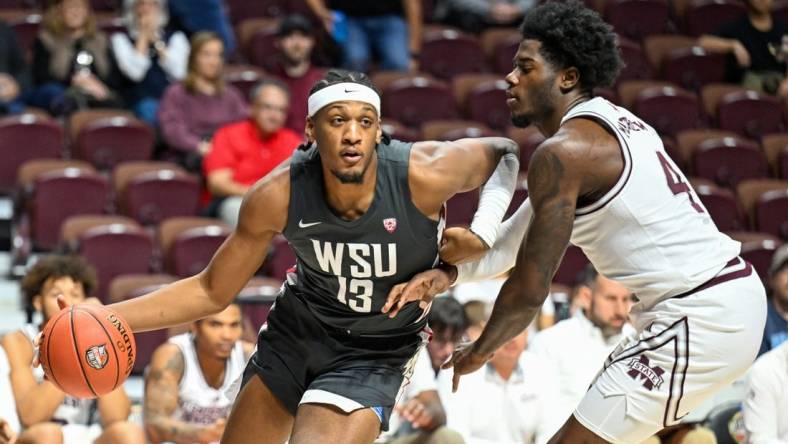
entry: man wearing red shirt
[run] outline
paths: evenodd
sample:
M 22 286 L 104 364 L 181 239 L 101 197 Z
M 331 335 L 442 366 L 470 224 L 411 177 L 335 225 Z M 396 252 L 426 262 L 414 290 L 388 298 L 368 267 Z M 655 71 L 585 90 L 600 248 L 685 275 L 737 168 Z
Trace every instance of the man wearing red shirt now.
M 289 157 L 301 142 L 302 137 L 291 130 L 283 127 L 286 120 L 290 101 L 288 87 L 277 79 L 266 79 L 254 88 L 251 94 L 252 106 L 250 119 L 227 125 L 219 129 L 213 137 L 211 151 L 206 155 L 203 165 L 209 190 L 215 199 L 221 199 L 217 206 L 219 217 L 234 227 L 236 223 L 243 195 L 251 185 L 274 169 L 278 165 Z

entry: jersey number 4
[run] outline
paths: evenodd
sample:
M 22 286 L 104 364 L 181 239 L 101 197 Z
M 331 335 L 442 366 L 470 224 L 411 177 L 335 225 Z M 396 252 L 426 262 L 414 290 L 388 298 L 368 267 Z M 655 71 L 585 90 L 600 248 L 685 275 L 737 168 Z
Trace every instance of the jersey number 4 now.
M 683 193 L 687 193 L 690 203 L 695 210 L 700 213 L 704 213 L 703 207 L 696 202 L 691 189 L 687 183 L 683 181 L 683 176 L 675 170 L 671 162 L 664 156 L 662 152 L 657 151 L 656 153 L 666 177 L 667 184 L 673 194 L 676 195 Z
M 338 276 L 339 288 L 337 297 L 340 302 L 348 306 L 354 311 L 362 313 L 367 313 L 371 312 L 372 304 L 373 284 L 372 280 L 364 279 L 351 279 L 348 287 L 347 277 Z M 348 300 L 348 289 L 351 297 Z

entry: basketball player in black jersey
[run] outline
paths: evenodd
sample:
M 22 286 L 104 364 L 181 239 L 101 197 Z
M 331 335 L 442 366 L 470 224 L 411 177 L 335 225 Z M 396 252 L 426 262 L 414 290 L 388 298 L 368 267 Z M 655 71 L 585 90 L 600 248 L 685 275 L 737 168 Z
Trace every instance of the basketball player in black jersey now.
M 261 266 L 273 237 L 280 233 L 286 235 L 298 257 L 297 271 L 290 274 L 259 338 L 258 349 L 248 365 L 242 386 L 227 424 L 222 443 L 354 443 L 371 443 L 386 426 L 398 391 L 424 338 L 425 313 L 416 306 L 404 308 L 395 319 L 380 312 L 390 288 L 437 263 L 443 204 L 454 195 L 486 184 L 482 198 L 501 169 L 512 173 L 511 189 L 516 179 L 518 146 L 506 138 L 463 139 L 453 142 L 423 142 L 408 144 L 391 140 L 380 131 L 380 98 L 366 75 L 331 70 L 310 92 L 306 134 L 309 142 L 298 149 L 288 161 L 257 183 L 245 196 L 237 226 L 204 271 L 148 295 L 111 305 L 137 332 L 170 327 L 217 313 L 226 307 Z M 485 244 L 483 234 L 469 232 L 469 243 Z M 499 223 L 510 201 L 501 198 Z

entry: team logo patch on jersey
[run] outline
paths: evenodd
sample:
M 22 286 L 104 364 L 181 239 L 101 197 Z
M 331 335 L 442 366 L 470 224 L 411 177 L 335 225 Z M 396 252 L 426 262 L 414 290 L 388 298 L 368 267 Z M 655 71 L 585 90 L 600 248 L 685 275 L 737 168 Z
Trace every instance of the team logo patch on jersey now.
M 645 388 L 651 391 L 655 388 L 658 390 L 664 382 L 662 375 L 665 373 L 663 369 L 657 366 L 651 366 L 648 358 L 641 354 L 638 358 L 633 358 L 629 361 L 628 366 L 631 369 L 626 373 L 635 380 L 642 383 Z
M 95 345 L 88 348 L 86 352 L 86 359 L 89 365 L 95 369 L 99 370 L 103 369 L 106 365 L 108 361 L 108 355 L 105 344 L 100 345 Z
M 396 229 L 397 225 L 397 221 L 396 218 L 388 218 L 383 220 L 383 224 L 385 228 L 389 233 L 393 233 Z

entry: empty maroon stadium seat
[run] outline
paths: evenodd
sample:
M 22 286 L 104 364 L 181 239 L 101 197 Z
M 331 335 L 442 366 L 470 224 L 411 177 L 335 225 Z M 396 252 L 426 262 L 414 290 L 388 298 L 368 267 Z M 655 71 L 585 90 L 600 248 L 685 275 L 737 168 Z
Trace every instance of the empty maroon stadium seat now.
M 516 128 L 512 128 L 508 131 L 507 136 L 517 142 L 520 148 L 520 171 L 524 172 L 528 170 L 529 163 L 530 159 L 534 152 L 545 139 L 545 137 L 539 132 L 537 128 L 533 126 L 530 126 L 524 129 Z
M 767 282 L 768 278 L 768 272 L 774 252 L 779 248 L 782 243 L 779 239 L 766 233 L 752 232 L 732 232 L 728 235 L 742 243 L 741 253 L 741 257 L 752 264 L 762 281 Z
M 708 139 L 700 143 L 696 148 L 693 154 L 692 160 L 694 175 L 712 180 L 721 186 L 734 187 L 743 180 L 767 177 L 767 165 L 765 157 L 757 143 L 743 139 L 726 137 Z
M 382 121 L 381 128 L 393 138 L 407 142 L 416 142 L 420 140 L 419 132 L 400 123 L 393 119 L 386 118 Z
M 203 270 L 230 232 L 226 223 L 216 219 L 196 217 L 173 217 L 162 222 L 158 228 L 158 241 L 160 250 L 164 259 L 164 270 L 168 273 L 176 276 L 185 277 L 194 275 Z
M 788 133 L 767 134 L 761 140 L 763 147 L 765 153 L 774 177 L 779 177 L 784 179 L 788 179 Z
M 616 32 L 632 39 L 641 40 L 646 36 L 653 34 L 659 34 L 666 31 L 669 18 L 669 8 L 666 0 L 610 0 L 606 1 L 605 17 L 607 22 L 613 25 Z
M 697 95 L 681 88 L 667 87 L 651 87 L 640 92 L 636 99 L 633 112 L 644 120 L 661 134 L 672 136 L 683 130 L 698 127 L 701 123 L 701 111 Z
M 755 205 L 754 211 L 756 227 L 759 231 L 769 233 L 780 237 L 785 240 L 788 240 L 788 186 L 785 189 L 768 191 L 760 196 Z
M 114 277 L 110 282 L 108 293 L 110 302 L 116 303 L 145 293 L 140 292 L 152 287 L 156 288 L 173 282 L 178 279 L 174 276 L 166 274 L 126 274 Z
M 505 74 L 511 71 L 513 65 L 512 61 L 522 38 L 518 29 L 514 27 L 510 27 L 502 28 L 495 27 L 484 30 L 481 34 L 480 39 L 481 46 L 491 64 L 493 71 L 500 74 Z
M 511 201 L 504 218 L 505 219 L 512 215 L 522 204 L 528 196 L 527 188 L 526 190 L 525 185 L 526 184 L 522 184 L 517 187 Z
M 718 30 L 723 26 L 746 16 L 746 9 L 743 2 L 731 0 L 697 0 L 690 3 L 684 14 L 684 27 L 687 34 L 694 36 L 699 36 L 705 34 L 711 34 Z
M 77 252 L 96 268 L 98 276 L 98 297 L 104 303 L 109 303 L 109 284 L 114 277 L 124 274 L 135 273 L 144 273 L 150 270 L 151 261 L 153 256 L 153 245 L 150 235 L 140 227 L 135 228 L 118 224 L 91 227 L 80 235 Z M 123 256 L 119 261 L 119 254 Z
M 107 180 L 96 173 L 73 168 L 51 171 L 40 175 L 35 179 L 33 193 L 29 202 L 29 211 L 31 218 L 31 232 L 34 246 L 39 249 L 50 250 L 56 246 L 62 222 L 72 216 L 82 214 L 100 214 L 104 212 L 107 202 L 109 191 Z
M 553 281 L 564 285 L 573 286 L 577 283 L 577 279 L 579 275 L 585 268 L 588 265 L 589 261 L 585 255 L 579 247 L 572 245 L 570 245 L 567 249 L 562 261 L 558 268 L 554 277 Z
M 643 49 L 639 43 L 620 36 L 618 43 L 622 58 L 625 64 L 618 76 L 616 81 L 619 82 L 630 80 L 642 80 L 651 79 L 653 75 L 652 67 L 647 58 Z
M 423 40 L 419 62 L 421 70 L 443 79 L 449 79 L 458 74 L 472 72 L 483 72 L 488 70 L 486 57 L 477 39 L 473 37 L 451 29 L 441 29 L 430 32 L 426 32 Z
M 740 91 L 726 94 L 717 107 L 717 117 L 720 128 L 730 130 L 751 138 L 760 139 L 763 135 L 782 131 L 784 127 L 783 120 L 783 106 L 776 98 L 752 91 Z
M 511 125 L 511 113 L 509 108 L 506 103 L 506 92 L 508 85 L 503 79 L 493 81 L 481 82 L 470 90 L 467 99 L 467 112 L 470 119 L 484 123 L 491 128 L 499 130 L 503 130 Z
M 260 328 L 266 321 L 271 308 L 278 295 L 282 285 L 281 281 L 276 279 L 256 277 L 251 279 L 238 296 L 237 300 L 241 308 L 245 325 L 247 321 L 251 331 L 250 339 L 256 342 L 257 334 Z
M 772 10 L 772 14 L 775 19 L 785 24 L 788 24 L 788 0 L 775 0 L 773 4 Z
M 476 189 L 471 191 L 457 194 L 447 201 L 446 218 L 446 222 L 447 226 L 468 226 L 473 219 L 474 214 L 477 208 L 479 196 Z
M 390 84 L 383 93 L 383 115 L 399 121 L 407 126 L 416 127 L 429 120 L 452 119 L 457 117 L 457 111 L 453 96 L 445 83 L 423 77 L 398 79 Z
M 276 236 L 272 241 L 270 249 L 265 261 L 264 266 L 267 275 L 271 276 L 276 279 L 282 281 L 286 279 L 288 270 L 296 266 L 296 256 L 292 249 L 285 238 L 281 236 Z
M 737 201 L 735 195 L 728 189 L 721 188 L 714 186 L 693 184 L 693 188 L 711 217 L 718 229 L 722 231 L 737 231 L 746 229 L 746 225 Z
M 22 48 L 27 52 L 32 51 L 34 41 L 39 32 L 41 24 L 41 15 L 35 14 L 31 14 L 19 20 L 9 23 L 16 35 Z
M 698 91 L 705 85 L 717 82 L 724 82 L 726 78 L 726 68 L 727 60 L 725 54 L 708 52 L 699 46 L 695 46 L 687 48 L 679 48 L 671 50 L 662 61 L 662 77 L 666 80 L 677 84 L 687 89 Z
M 16 182 L 18 168 L 25 162 L 32 159 L 45 158 L 58 158 L 61 154 L 63 147 L 63 134 L 62 129 L 56 122 L 31 114 L 25 114 L 0 119 L 0 159 L 0 193 L 9 193 Z
M 76 142 L 71 149 L 76 158 L 87 160 L 99 169 L 110 169 L 121 162 L 130 161 L 147 160 L 151 158 L 153 152 L 154 138 L 153 130 L 145 123 L 135 118 L 116 116 L 94 120 L 86 124 L 80 129 Z
M 159 168 L 155 162 L 151 162 L 152 167 L 146 171 L 131 174 L 121 180 L 119 176 L 126 176 L 125 172 L 130 166 L 148 163 L 140 162 L 131 162 L 117 166 L 114 173 L 118 205 L 121 213 L 129 216 L 146 225 L 155 224 L 170 217 L 195 215 L 199 206 L 200 192 L 200 186 L 197 178 L 184 172 L 178 167 L 173 168 L 166 166 Z

